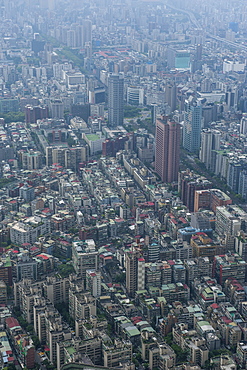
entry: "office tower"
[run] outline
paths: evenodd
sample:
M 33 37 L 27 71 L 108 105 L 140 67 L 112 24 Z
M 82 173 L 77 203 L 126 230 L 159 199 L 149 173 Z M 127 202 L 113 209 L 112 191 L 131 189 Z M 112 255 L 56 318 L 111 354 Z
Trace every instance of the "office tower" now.
M 217 121 L 218 114 L 217 109 L 217 104 L 213 103 L 209 103 L 208 105 L 204 105 L 202 108 L 202 114 L 204 126 L 204 128 L 207 128 L 211 122 L 216 121 Z
M 234 160 L 229 161 L 228 167 L 227 180 L 227 185 L 236 193 L 238 193 L 239 187 L 240 175 L 243 169 L 243 167 L 241 163 L 237 160 L 236 160 L 232 159 Z
M 165 88 L 165 101 L 169 106 L 171 108 L 171 112 L 173 112 L 176 110 L 177 100 L 177 89 L 175 84 L 169 83 L 168 83 Z
M 91 57 L 92 59 L 92 43 L 90 42 L 86 42 L 85 45 L 85 50 L 86 54 L 85 52 L 86 58 L 90 59 Z
M 176 51 L 172 48 L 167 48 L 167 65 L 169 69 L 175 68 L 175 59 Z
M 202 60 L 202 44 L 197 44 L 196 48 L 195 57 L 197 62 Z
M 200 147 L 201 130 L 202 124 L 202 110 L 201 101 L 191 96 L 185 101 L 185 117 L 183 129 L 183 147 L 190 152 L 195 152 L 199 151 Z
M 140 252 L 135 250 L 131 251 L 126 253 L 126 287 L 128 294 L 132 297 L 134 297 L 136 291 L 145 289 L 145 261 L 143 257 L 142 259 Z
M 87 19 L 85 19 L 84 21 L 83 19 L 82 42 L 83 47 L 85 44 L 86 43 L 92 43 L 92 24 L 91 20 Z
M 238 88 L 236 87 L 238 86 L 233 86 L 235 87 L 229 87 L 226 93 L 226 104 L 228 107 L 229 110 L 231 108 L 229 107 L 234 107 L 236 110 L 240 93 Z
M 179 190 L 181 193 L 181 199 L 184 205 L 186 205 L 192 213 L 194 210 L 195 192 L 198 190 L 203 190 L 212 188 L 212 183 L 205 178 L 190 171 L 191 170 L 187 170 L 185 171 L 181 171 L 179 175 L 179 180 L 178 187 L 179 185 Z
M 61 100 L 58 99 L 50 101 L 50 105 L 51 117 L 54 118 L 64 118 L 64 104 Z
M 155 125 L 156 125 L 156 121 L 157 117 L 158 105 L 154 103 L 152 104 L 151 105 L 151 116 L 152 124 Z
M 245 113 L 243 113 L 240 123 L 240 134 L 245 135 L 247 134 L 247 114 Z
M 108 117 L 109 125 L 112 126 L 116 126 L 123 125 L 123 117 L 124 95 L 124 78 L 123 74 L 112 74 L 110 73 L 108 77 Z
M 180 124 L 174 122 L 168 121 L 164 118 L 165 119 L 157 119 L 156 124 L 156 147 L 155 166 L 155 170 L 160 177 L 163 182 L 171 183 L 178 180 L 179 161 L 180 149 L 180 142 L 181 128 Z
M 203 49 L 202 44 L 197 44 L 195 50 L 195 52 L 193 58 L 191 62 L 191 72 L 194 73 L 198 70 L 202 70 L 202 53 Z
M 67 33 L 67 46 L 72 48 L 76 47 L 76 38 L 75 31 L 73 30 L 68 30 Z
M 201 83 L 201 92 L 206 93 L 212 92 L 212 80 L 209 78 L 205 78 Z
M 220 132 L 216 130 L 207 129 L 202 131 L 201 136 L 201 146 L 199 158 L 205 164 L 206 168 L 211 170 L 213 171 L 215 167 L 216 157 L 215 152 L 212 151 L 219 150 L 220 148 L 220 140 L 221 136 Z
M 238 190 L 238 194 L 240 194 L 241 195 L 243 199 L 247 200 L 247 172 L 246 170 L 242 170 L 240 173 L 239 178 Z

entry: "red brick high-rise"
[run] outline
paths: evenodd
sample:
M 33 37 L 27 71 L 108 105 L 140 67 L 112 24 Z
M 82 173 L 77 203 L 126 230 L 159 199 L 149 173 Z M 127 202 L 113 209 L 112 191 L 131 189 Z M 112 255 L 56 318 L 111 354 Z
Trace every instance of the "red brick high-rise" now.
M 167 183 L 171 183 L 178 180 L 179 161 L 180 155 L 180 149 L 181 127 L 179 123 L 167 120 L 164 116 L 164 118 L 156 120 L 156 147 L 155 166 L 155 170 L 160 177 L 162 181 Z

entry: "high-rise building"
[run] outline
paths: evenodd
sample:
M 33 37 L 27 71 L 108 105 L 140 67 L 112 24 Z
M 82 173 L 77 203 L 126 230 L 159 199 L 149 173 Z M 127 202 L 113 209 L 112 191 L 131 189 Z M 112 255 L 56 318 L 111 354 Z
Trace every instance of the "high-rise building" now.
M 1 306 L 3 304 L 7 304 L 7 286 L 5 282 L 1 280 L 0 281 L 0 302 Z
M 185 117 L 183 129 L 183 147 L 190 152 L 197 152 L 200 148 L 200 142 L 202 122 L 202 108 L 200 100 L 195 99 L 194 97 L 190 96 L 185 102 Z
M 89 270 L 97 270 L 98 268 L 98 253 L 95 248 L 95 244 L 93 240 L 89 239 L 84 242 L 73 242 L 72 247 L 72 260 L 73 266 L 76 272 L 84 281 L 85 284 L 86 282 L 86 271 Z
M 247 133 L 247 114 L 245 113 L 243 113 L 240 123 L 240 134 L 246 135 Z
M 236 194 L 239 190 L 239 185 L 240 175 L 243 168 L 242 164 L 237 160 L 231 160 L 233 161 L 229 161 L 228 167 L 227 180 L 227 184 Z
M 38 119 L 43 119 L 48 118 L 49 114 L 48 107 L 46 106 L 37 106 L 27 105 L 25 108 L 25 122 L 28 123 L 36 123 Z
M 126 254 L 126 286 L 128 294 L 133 297 L 134 296 L 136 291 L 145 289 L 145 262 L 144 258 L 142 258 L 139 251 L 131 251 Z
M 179 159 L 180 149 L 180 145 L 181 127 L 179 123 L 169 121 L 165 119 L 157 119 L 156 124 L 156 146 L 155 167 L 156 173 L 161 177 L 162 181 L 170 183 L 178 180 Z
M 124 78 L 123 74 L 116 74 L 110 73 L 108 79 L 108 117 L 109 125 L 114 126 L 123 125 L 124 107 Z
M 67 46 L 73 48 L 76 46 L 76 38 L 75 31 L 73 30 L 68 30 L 67 33 Z
M 200 159 L 205 165 L 207 169 L 214 170 L 215 166 L 216 157 L 213 152 L 215 150 L 219 150 L 220 148 L 220 142 L 221 136 L 220 132 L 216 130 L 207 129 L 202 131 L 201 136 L 201 140 Z
M 28 152 L 20 152 L 20 156 L 21 162 L 23 169 L 33 170 L 38 169 L 42 167 L 42 154 L 38 151 L 31 151 L 31 150 Z
M 86 283 L 87 291 L 88 289 L 91 293 L 93 297 L 99 297 L 101 294 L 101 274 L 99 271 L 93 270 L 87 270 L 86 273 Z
M 54 118 L 64 118 L 64 104 L 61 100 L 57 99 L 56 100 L 52 100 L 50 101 L 50 105 L 51 117 Z
M 83 20 L 83 29 L 82 40 L 82 44 L 85 45 L 85 43 L 92 42 L 92 21 L 88 19 L 84 19 L 86 20 Z
M 202 44 L 197 44 L 196 49 L 195 55 L 196 61 L 201 61 L 202 59 L 202 53 L 203 49 Z
M 156 121 L 157 117 L 158 105 L 154 103 L 152 104 L 151 105 L 151 116 L 152 124 L 155 125 L 156 125 Z
M 172 111 L 173 113 L 176 108 L 177 102 L 177 89 L 176 85 L 172 83 L 168 83 L 165 88 L 165 101 L 171 109 L 171 113 Z

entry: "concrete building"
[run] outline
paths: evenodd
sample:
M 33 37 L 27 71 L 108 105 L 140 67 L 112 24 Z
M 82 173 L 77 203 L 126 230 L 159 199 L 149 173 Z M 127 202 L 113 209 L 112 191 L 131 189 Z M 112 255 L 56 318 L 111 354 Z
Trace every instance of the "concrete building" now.
M 30 151 L 28 152 L 21 152 L 20 155 L 23 169 L 31 170 L 40 169 L 42 166 L 42 154 L 38 151 Z
M 246 368 L 247 362 L 247 343 L 242 341 L 237 344 L 236 354 L 237 352 L 237 358 L 242 368 Z
M 215 155 L 214 150 L 220 150 L 220 140 L 221 136 L 220 132 L 216 130 L 212 130 L 208 129 L 209 130 L 203 130 L 201 134 L 201 146 L 199 158 L 205 165 L 207 169 L 211 170 L 213 172 L 215 169 Z
M 101 153 L 102 151 L 102 145 L 105 140 L 105 137 L 101 137 L 101 135 L 97 134 L 83 134 L 83 137 L 85 141 L 86 141 L 90 149 L 90 155 L 92 156 L 98 153 Z
M 93 297 L 99 297 L 101 294 L 101 274 L 99 271 L 93 270 L 87 270 L 86 273 L 86 287 L 91 293 Z
M 47 277 L 47 279 L 43 286 L 44 292 L 44 297 L 54 304 L 55 305 L 60 303 L 64 303 L 68 302 L 69 298 L 69 281 L 67 278 L 61 279 L 59 279 L 53 276 L 49 277 Z
M 144 89 L 142 88 L 137 87 L 133 86 L 129 86 L 127 89 L 127 103 L 131 105 L 138 105 L 136 106 L 143 105 L 144 103 Z
M 5 282 L 1 280 L 0 281 L 0 305 L 6 305 L 7 303 L 7 286 Z
M 136 291 L 145 289 L 145 262 L 144 257 L 143 259 L 138 251 L 132 251 L 126 253 L 126 285 L 127 291 L 132 298 L 134 296 Z
M 66 148 L 60 147 L 50 147 L 50 146 L 46 148 L 46 165 L 50 167 L 53 163 L 57 163 L 62 166 L 66 168 L 71 169 L 75 171 L 78 169 L 80 163 L 85 162 L 87 159 L 87 148 L 82 146 L 78 146 L 70 148 L 64 147 Z
M 96 316 L 96 300 L 89 292 L 85 293 L 78 291 L 77 292 L 77 288 L 71 288 L 69 291 L 69 313 L 72 318 L 76 321 L 81 320 L 89 320 L 92 316 Z
M 240 284 L 244 284 L 246 277 L 246 266 L 247 264 L 238 254 L 234 253 L 228 253 L 228 254 L 216 256 L 214 257 L 212 273 L 213 277 L 215 277 L 220 285 L 223 285 L 227 279 L 231 279 L 237 277 L 238 281 Z
M 10 238 L 12 243 L 19 245 L 26 243 L 32 244 L 32 243 L 36 242 L 40 235 L 44 235 L 51 232 L 50 222 L 49 218 L 36 216 L 35 216 L 24 219 L 24 221 L 16 221 L 10 224 L 9 223 L 10 229 Z
M 196 190 L 195 192 L 194 207 L 194 212 L 198 212 L 199 209 L 209 209 L 213 211 L 214 212 L 216 212 L 217 207 L 230 205 L 232 202 L 231 198 L 226 194 L 220 190 L 218 189 L 210 189 L 206 190 Z
M 112 126 L 122 126 L 123 124 L 124 112 L 124 78 L 123 74 L 113 74 L 111 73 L 108 77 L 108 117 L 109 125 Z
M 74 268 L 77 274 L 86 282 L 86 271 L 89 270 L 98 270 L 98 253 L 95 248 L 95 245 L 94 240 L 90 239 L 83 242 L 73 242 L 72 245 L 72 260 Z
M 185 117 L 183 129 L 183 147 L 190 152 L 194 153 L 198 152 L 200 148 L 202 120 L 202 106 L 200 100 L 197 100 L 191 96 L 185 101 Z
M 235 206 L 230 207 L 222 206 L 221 206 L 216 208 L 216 232 L 220 235 L 227 235 L 236 236 L 237 234 L 241 229 L 241 217 L 238 211 L 240 211 L 241 212 L 240 208 Z M 245 212 L 242 211 L 244 214 L 242 215 L 246 217 L 246 216 Z
M 132 344 L 131 342 L 127 342 L 123 343 L 124 342 L 116 340 L 113 342 L 115 342 L 113 346 L 109 346 L 103 345 L 103 351 L 104 367 L 108 368 L 117 367 L 123 361 L 132 361 Z
M 50 109 L 51 117 L 54 118 L 64 118 L 64 103 L 60 100 L 52 100 L 50 103 Z
M 29 257 L 28 253 L 24 253 L 20 258 L 14 265 L 16 273 L 16 277 L 17 281 L 19 281 L 23 279 L 28 279 L 37 280 L 38 276 L 38 265 L 37 261 Z
M 181 126 L 177 123 L 169 121 L 163 118 L 164 119 L 157 119 L 156 124 L 156 143 L 155 166 L 155 170 L 161 178 L 163 182 L 171 183 L 178 180 L 179 161 L 180 147 L 180 140 Z

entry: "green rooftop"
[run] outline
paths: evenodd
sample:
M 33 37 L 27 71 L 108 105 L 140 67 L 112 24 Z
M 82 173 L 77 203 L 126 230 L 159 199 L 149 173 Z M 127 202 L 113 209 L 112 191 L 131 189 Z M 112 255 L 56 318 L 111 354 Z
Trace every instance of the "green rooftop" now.
M 140 335 L 140 332 L 137 328 L 133 327 L 132 329 L 132 326 L 129 330 L 129 328 L 125 328 L 125 330 L 128 335 L 128 336 L 132 337 L 133 336 Z
M 96 141 L 100 139 L 100 137 L 98 135 L 94 134 L 88 134 L 85 136 L 89 139 L 88 140 L 92 141 Z
M 3 263 L 4 267 L 10 267 L 12 264 L 9 256 L 7 256 L 5 261 L 4 258 L 1 262 Z
M 76 351 L 74 347 L 67 347 L 66 349 L 69 354 L 69 355 L 73 355 Z

